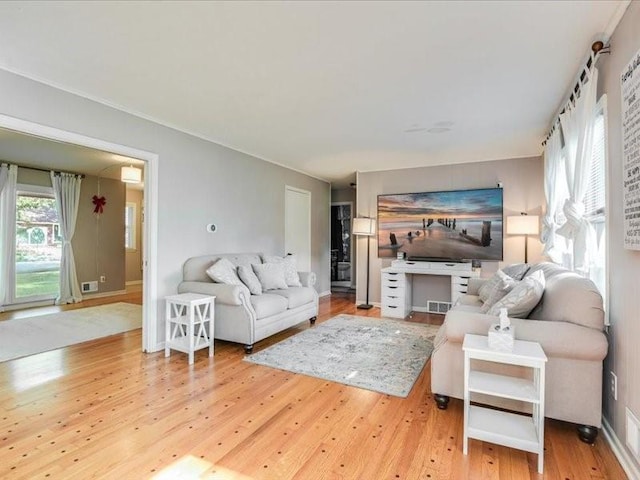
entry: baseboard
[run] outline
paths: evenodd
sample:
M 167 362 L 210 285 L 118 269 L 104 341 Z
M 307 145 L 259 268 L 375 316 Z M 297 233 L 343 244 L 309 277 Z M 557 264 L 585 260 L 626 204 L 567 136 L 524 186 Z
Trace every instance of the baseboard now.
M 136 280 L 134 281 L 129 281 L 125 282 L 125 286 L 141 285 L 144 282 L 141 280 Z
M 156 343 L 152 351 L 148 351 L 145 353 L 153 353 L 158 352 L 164 350 L 165 346 L 165 342 L 158 342 L 160 343 Z
M 636 464 L 635 460 L 631 457 L 607 420 L 603 416 L 602 421 L 602 429 L 604 436 L 613 452 L 630 480 L 636 480 L 640 479 L 640 470 Z
M 120 295 L 126 294 L 128 292 L 125 290 L 117 290 L 119 291 L 101 292 L 89 294 L 84 294 L 83 296 L 83 300 L 88 299 L 101 298 Z
M 329 290 L 319 293 L 319 297 L 323 297 L 326 296 L 331 295 L 331 291 Z

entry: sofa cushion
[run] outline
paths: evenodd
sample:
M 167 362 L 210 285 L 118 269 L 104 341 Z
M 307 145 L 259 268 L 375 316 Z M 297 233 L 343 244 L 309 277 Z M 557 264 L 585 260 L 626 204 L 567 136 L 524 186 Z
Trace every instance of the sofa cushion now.
M 495 273 L 499 281 L 491 283 L 491 289 L 488 293 L 481 310 L 486 313 L 491 307 L 513 289 L 518 283 L 518 281 L 500 270 Z
M 285 278 L 283 265 L 278 263 L 266 263 L 264 264 L 256 264 L 252 265 L 253 270 L 262 286 L 263 290 L 285 289 L 288 287 Z
M 288 301 L 283 296 L 271 294 L 264 294 L 257 296 L 251 294 L 250 301 L 255 311 L 258 320 L 281 313 L 287 310 Z
M 285 281 L 289 287 L 301 287 L 302 285 L 297 270 L 297 256 L 294 254 L 289 254 L 284 257 L 264 255 L 263 258 L 264 263 L 280 263 L 284 268 Z
M 518 263 L 520 264 L 515 264 L 507 266 L 502 269 L 503 272 L 512 278 L 519 281 L 523 279 L 523 278 L 527 273 L 530 269 L 530 265 L 526 263 Z
M 315 289 L 308 287 L 290 287 L 286 289 L 272 290 L 268 293 L 273 294 L 280 295 L 288 300 L 288 308 L 293 309 L 311 302 L 315 300 Z
M 231 263 L 227 258 L 220 258 L 211 266 L 206 270 L 206 274 L 215 282 L 231 285 L 244 285 L 237 274 L 236 269 L 237 267 Z
M 480 311 L 480 309 L 483 305 L 483 303 L 480 299 L 479 296 L 475 295 L 466 294 L 459 297 L 455 306 L 456 309 L 462 306 L 472 306 L 476 308 Z
M 501 308 L 506 308 L 508 316 L 512 318 L 526 318 L 539 302 L 544 292 L 545 286 L 545 279 L 543 271 L 539 270 L 527 276 L 520 282 L 506 295 L 492 306 L 487 312 L 488 315 L 498 316 Z
M 247 287 L 252 295 L 262 295 L 262 286 L 258 278 L 254 272 L 251 266 L 241 265 L 237 267 L 237 272 L 240 279 Z

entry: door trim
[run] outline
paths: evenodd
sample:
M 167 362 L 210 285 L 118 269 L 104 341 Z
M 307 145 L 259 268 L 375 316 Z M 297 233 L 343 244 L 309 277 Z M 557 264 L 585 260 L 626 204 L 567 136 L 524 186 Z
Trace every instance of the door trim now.
M 312 192 L 298 188 L 293 186 L 285 185 L 285 224 L 284 241 L 285 255 L 291 252 L 287 252 L 287 224 L 288 212 L 287 191 L 303 194 L 308 196 L 309 202 L 309 208 L 308 212 L 309 224 L 308 229 L 309 227 L 308 236 L 309 242 L 308 246 L 309 258 L 309 271 L 313 270 L 311 263 L 312 263 L 311 236 L 311 206 Z
M 158 351 L 161 345 L 157 341 L 157 304 L 158 300 L 157 287 L 157 236 L 158 214 L 157 210 L 158 196 L 158 173 L 159 155 L 155 153 L 130 147 L 24 120 L 2 114 L 0 114 L 0 127 L 56 141 L 78 145 L 101 150 L 145 161 L 144 205 L 146 217 L 143 232 L 144 255 L 143 264 L 147 267 L 143 269 L 143 309 L 142 332 L 142 350 L 149 352 Z

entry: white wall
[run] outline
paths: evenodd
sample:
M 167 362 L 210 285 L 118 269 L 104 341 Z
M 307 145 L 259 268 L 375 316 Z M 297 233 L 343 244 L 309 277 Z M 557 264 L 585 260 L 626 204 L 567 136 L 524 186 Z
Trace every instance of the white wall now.
M 329 220 L 330 210 L 330 184 L 199 138 L 197 138 L 83 98 L 4 71 L 0 71 L 0 113 L 10 116 L 159 154 L 157 274 L 158 294 L 157 302 L 158 312 L 162 312 L 162 297 L 175 293 L 181 278 L 181 266 L 188 257 L 212 253 L 237 252 L 261 252 L 284 255 L 284 198 L 285 184 L 312 192 L 312 268 L 318 275 L 317 291 L 328 291 L 330 286 Z M 158 340 L 163 340 L 164 322 L 159 313 L 158 324 Z M 205 232 L 205 225 L 212 222 L 219 226 L 215 235 Z
M 525 212 L 540 215 L 544 201 L 543 180 L 543 162 L 541 157 L 481 162 L 461 165 L 448 165 L 376 172 L 359 172 L 357 182 L 357 216 L 377 217 L 377 195 L 384 194 L 480 188 L 493 188 L 501 181 L 503 185 L 504 216 Z M 371 302 L 380 302 L 380 269 L 391 265 L 391 259 L 378 259 L 376 237 L 371 237 L 370 297 Z M 366 278 L 366 238 L 362 237 L 356 241 L 358 262 L 357 281 L 357 301 L 361 302 L 365 300 Z M 504 248 L 504 263 L 521 263 L 524 258 L 524 240 L 522 236 L 509 237 L 505 235 Z M 450 300 L 442 297 L 449 292 L 450 287 L 444 287 L 439 278 L 419 278 L 418 284 L 425 290 L 430 289 L 435 292 L 433 300 Z M 538 239 L 529 238 L 529 262 L 535 262 L 541 259 L 541 245 Z M 498 268 L 498 262 L 483 262 L 482 271 L 483 277 L 492 273 Z
M 605 362 L 604 395 L 604 417 L 613 428 L 617 437 L 624 445 L 626 436 L 625 423 L 625 407 L 629 408 L 640 419 L 640 324 L 640 252 L 623 249 L 622 152 L 621 106 L 620 76 L 623 69 L 640 48 L 640 2 L 632 2 L 610 40 L 611 54 L 602 56 L 598 64 L 600 75 L 600 94 L 607 93 L 608 116 L 608 175 L 610 233 L 608 249 L 610 258 L 610 307 L 609 352 Z M 609 374 L 612 370 L 618 375 L 618 401 L 614 400 L 609 391 Z M 640 459 L 635 459 L 635 468 L 640 471 Z

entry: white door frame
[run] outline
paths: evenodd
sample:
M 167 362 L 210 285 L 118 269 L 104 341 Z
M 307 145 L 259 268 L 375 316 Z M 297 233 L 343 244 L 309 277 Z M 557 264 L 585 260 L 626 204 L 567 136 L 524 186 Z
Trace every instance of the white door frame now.
M 354 267 L 355 262 L 354 255 L 354 245 L 353 236 L 351 233 L 350 248 L 350 287 L 355 285 L 355 281 L 354 274 L 355 274 Z M 336 206 L 349 205 L 351 208 L 351 226 L 353 221 L 354 215 L 354 201 L 344 201 L 342 202 L 331 202 L 331 207 Z M 331 228 L 334 226 L 331 224 Z
M 286 192 L 290 191 L 306 195 L 308 195 L 309 201 L 309 210 L 308 214 L 309 218 L 309 230 L 308 235 L 309 243 L 308 247 L 309 257 L 309 271 L 313 271 L 311 264 L 312 259 L 311 240 L 311 205 L 312 193 L 309 191 L 287 185 L 285 185 L 285 226 L 284 239 L 285 255 L 291 252 L 287 252 L 287 241 L 286 220 L 288 217 L 288 205 Z
M 144 161 L 146 162 L 144 193 L 145 221 L 143 231 L 144 258 L 142 263 L 147 267 L 143 269 L 143 310 L 142 333 L 142 351 L 152 352 L 157 350 L 157 229 L 158 171 L 159 155 L 154 153 L 125 146 L 71 132 L 0 114 L 0 127 L 52 140 L 110 152 Z

